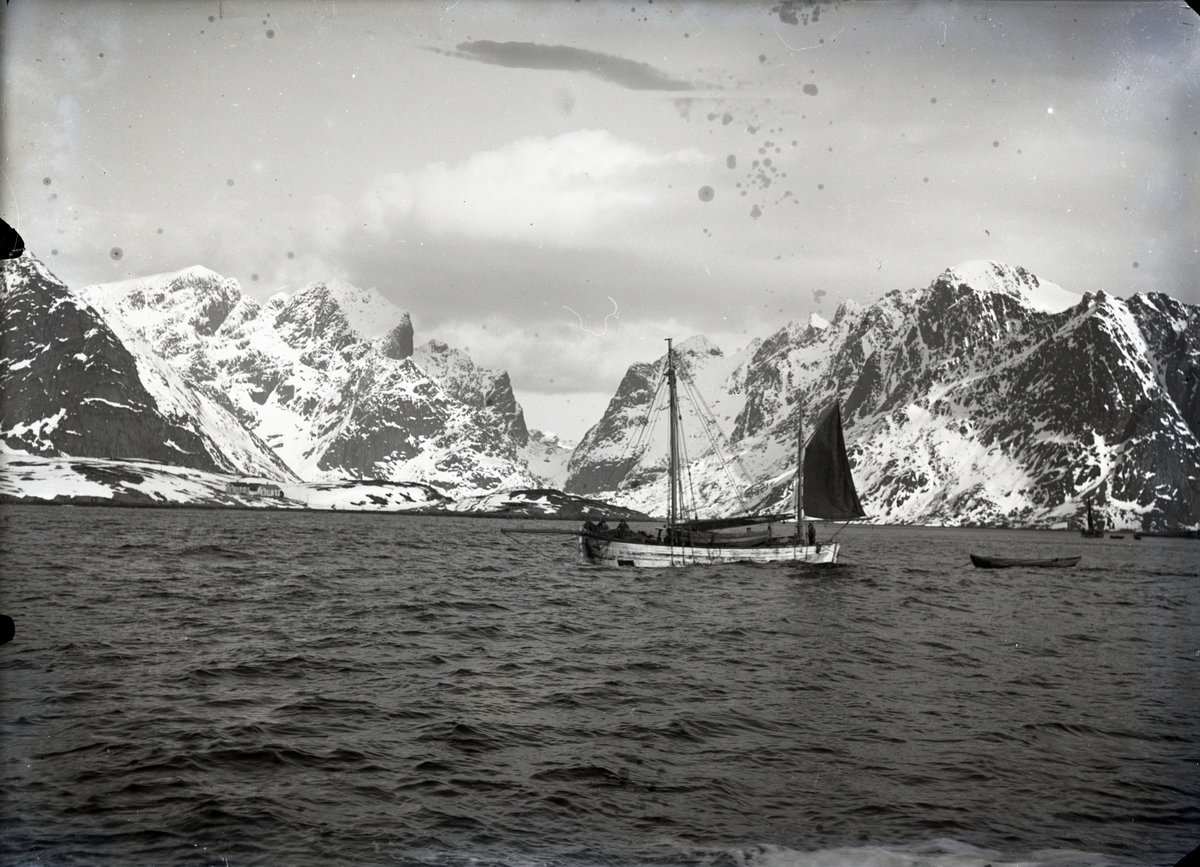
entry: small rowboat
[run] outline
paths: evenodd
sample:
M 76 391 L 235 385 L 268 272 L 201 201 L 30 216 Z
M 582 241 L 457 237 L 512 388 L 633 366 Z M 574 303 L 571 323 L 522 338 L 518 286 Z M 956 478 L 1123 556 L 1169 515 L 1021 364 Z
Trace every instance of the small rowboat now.
M 1080 561 L 1080 556 L 1059 558 L 1037 559 L 1021 559 L 994 557 L 986 557 L 970 553 L 970 558 L 974 567 L 984 569 L 997 569 L 1015 567 L 1039 567 L 1062 568 L 1075 566 Z

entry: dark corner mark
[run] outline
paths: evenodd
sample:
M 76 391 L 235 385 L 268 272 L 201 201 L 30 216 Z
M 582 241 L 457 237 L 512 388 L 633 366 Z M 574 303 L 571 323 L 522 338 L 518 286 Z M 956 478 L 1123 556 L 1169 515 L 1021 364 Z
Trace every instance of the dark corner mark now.
M 1179 860 L 1175 862 L 1175 867 L 1200 867 L 1200 845 L 1184 856 Z M 1195 0 L 1187 0 L 1194 4 Z
M 24 241 L 16 230 L 11 227 L 6 221 L 0 218 L 0 259 L 11 259 L 20 257 L 25 249 Z
M 505 67 L 583 72 L 609 82 L 634 90 L 653 90 L 682 91 L 695 89 L 692 83 L 673 78 L 649 64 L 598 52 L 559 45 L 544 45 L 528 42 L 497 42 L 489 40 L 477 40 L 458 44 L 453 52 L 440 52 L 447 55 Z
M 1200 845 L 1198 847 L 1182 857 L 1173 867 L 1200 867 Z M 1195 4 L 1196 0 L 1189 0 L 1190 3 Z
M 1188 6 L 1200 17 L 1200 0 L 1186 0 Z
M 13 619 L 6 615 L 0 614 L 0 644 L 5 644 L 13 639 L 15 635 L 15 625 Z

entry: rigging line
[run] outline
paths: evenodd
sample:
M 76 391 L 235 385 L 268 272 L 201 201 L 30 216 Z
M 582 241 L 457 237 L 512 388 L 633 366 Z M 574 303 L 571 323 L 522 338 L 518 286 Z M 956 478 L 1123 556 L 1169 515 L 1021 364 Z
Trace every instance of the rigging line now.
M 715 414 L 708 405 L 703 395 L 697 392 L 698 401 L 700 405 L 712 420 L 713 425 L 722 439 L 728 444 L 728 439 L 716 421 Z M 737 454 L 733 452 L 731 443 L 729 446 L 734 461 L 738 466 L 747 482 L 751 484 L 755 484 L 753 479 Z
M 686 438 L 682 434 L 682 413 L 677 406 L 678 420 L 678 429 L 680 433 L 680 440 L 679 447 L 682 454 L 682 464 L 687 480 L 687 487 L 691 500 L 692 520 L 699 520 L 697 501 L 690 460 L 687 453 Z M 687 503 L 683 506 L 686 512 Z
M 714 418 L 710 428 L 705 428 L 709 436 L 713 451 L 719 462 L 732 491 L 738 500 L 742 512 L 749 512 L 749 505 L 741 489 L 730 468 L 731 460 L 727 460 L 721 441 L 727 442 L 721 429 Z M 740 469 L 744 480 L 748 484 L 753 485 L 753 481 L 738 457 L 730 448 L 732 462 L 736 463 Z
M 616 463 L 610 466 L 603 479 L 605 490 L 611 484 L 620 485 L 620 480 L 614 482 L 614 478 L 620 467 L 624 466 L 627 459 L 632 458 L 636 461 L 644 455 L 645 446 L 640 454 L 637 450 L 647 435 L 647 425 L 662 387 L 661 381 L 659 386 L 647 407 L 646 414 L 641 418 L 637 436 L 631 440 L 626 438 L 624 447 Z M 629 466 L 624 472 L 628 472 Z
M 539 547 L 532 546 L 519 539 L 516 538 L 506 530 L 500 530 L 505 537 L 519 546 L 535 552 L 544 559 L 555 562 L 559 562 L 558 558 L 553 557 Z
M 11 183 L 11 181 L 8 177 L 7 173 L 0 169 L 0 174 L 3 174 L 6 181 L 13 195 L 13 201 L 16 212 L 16 229 L 19 234 L 20 228 L 20 216 L 19 205 L 15 189 Z
M 749 505 L 740 488 L 729 469 L 729 462 L 735 463 L 747 484 L 753 487 L 755 483 L 746 467 L 732 447 L 716 419 L 715 415 L 702 394 L 689 380 L 684 380 L 689 389 L 689 394 L 697 410 L 713 448 L 713 451 L 718 459 L 743 512 L 749 511 Z M 722 444 L 729 450 L 730 460 L 726 459 Z
M 664 414 L 669 415 L 669 400 L 663 395 L 668 386 L 665 363 L 659 375 L 658 384 L 650 405 L 653 415 L 651 426 L 647 433 L 646 442 L 643 448 L 642 457 L 653 443 L 654 436 L 659 422 Z
M 648 406 L 639 435 L 631 450 L 637 453 L 637 459 L 641 460 L 652 445 L 657 426 L 663 413 L 663 407 L 661 399 L 662 390 L 665 384 L 665 380 L 660 382 L 658 387 Z
M 839 529 L 835 531 L 834 535 L 831 537 L 830 541 L 835 540 L 842 531 L 848 527 L 851 522 L 850 520 L 847 520 Z
M 684 388 L 689 399 L 696 410 L 696 416 L 700 418 L 701 430 L 708 439 L 709 453 L 714 455 L 728 478 L 728 469 L 724 457 L 721 453 L 719 443 L 714 440 L 712 426 L 710 426 L 709 421 L 700 410 L 700 403 L 697 399 L 698 395 L 694 384 L 684 378 Z M 689 482 L 692 482 L 691 469 L 689 465 Z
M 703 397 L 691 382 L 685 379 L 684 383 L 689 398 L 698 409 L 702 406 L 708 413 L 707 417 L 701 412 L 697 412 L 702 425 L 702 429 L 708 440 L 711 452 L 716 458 L 734 494 L 737 498 L 743 512 L 748 511 L 748 505 L 739 487 L 730 470 L 728 461 L 722 449 L 720 440 L 724 439 L 723 433 L 715 420 L 715 416 L 703 401 Z
M 721 427 L 716 421 L 716 414 L 709 408 L 708 403 L 704 398 L 704 395 L 700 395 L 700 401 L 708 414 L 713 416 L 713 425 L 721 439 L 724 440 L 732 456 L 734 464 L 738 464 L 738 470 L 742 471 L 742 476 L 748 484 L 754 484 L 754 477 L 750 476 L 750 471 L 746 470 L 746 466 L 742 461 L 742 456 L 738 455 L 733 449 L 733 445 L 725 435 L 725 431 L 721 431 Z

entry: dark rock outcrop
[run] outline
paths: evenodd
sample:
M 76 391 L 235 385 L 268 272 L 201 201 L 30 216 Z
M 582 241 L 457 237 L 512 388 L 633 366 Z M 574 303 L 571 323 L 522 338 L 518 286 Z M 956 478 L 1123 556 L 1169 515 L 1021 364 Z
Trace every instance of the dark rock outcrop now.
M 409 314 L 405 313 L 402 322 L 397 325 L 382 338 L 380 347 L 381 351 L 386 357 L 396 360 L 401 360 L 411 357 L 413 353 L 413 339 L 414 335 L 413 328 Z
M 10 447 L 34 454 L 153 460 L 209 471 L 236 471 L 236 464 L 219 450 L 193 417 L 162 411 L 139 377 L 137 360 L 94 309 L 73 293 L 37 259 L 28 255 L 0 263 L 3 280 L 0 302 L 0 435 Z

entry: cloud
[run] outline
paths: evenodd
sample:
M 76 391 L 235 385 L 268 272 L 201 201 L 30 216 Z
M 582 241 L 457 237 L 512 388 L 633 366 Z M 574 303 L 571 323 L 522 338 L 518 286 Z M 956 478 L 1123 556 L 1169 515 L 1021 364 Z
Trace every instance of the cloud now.
M 456 52 L 447 52 L 448 55 L 494 65 L 515 68 L 583 72 L 605 81 L 634 90 L 686 91 L 695 89 L 692 83 L 674 78 L 648 64 L 598 52 L 558 45 L 543 45 L 527 42 L 498 42 L 487 40 L 478 40 L 458 44 Z
M 473 238 L 557 243 L 567 245 L 584 244 L 592 233 L 633 212 L 646 209 L 656 200 L 652 188 L 638 179 L 643 170 L 668 163 L 702 161 L 698 151 L 688 150 L 665 155 L 655 154 L 603 131 L 581 130 L 550 138 L 536 137 L 522 138 L 498 150 L 477 153 L 455 166 L 435 162 L 416 172 L 399 172 L 379 178 L 363 197 L 366 226 L 378 240 L 402 230 L 405 221 L 436 234 Z

